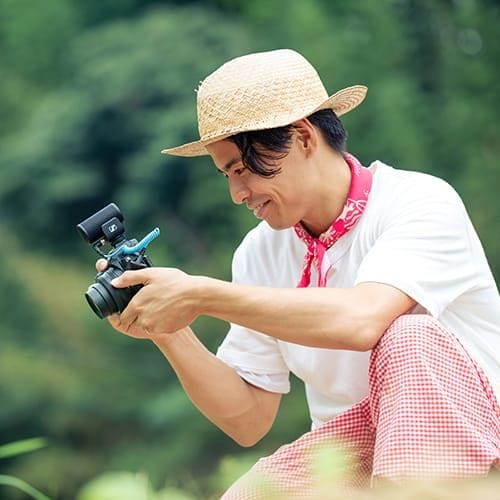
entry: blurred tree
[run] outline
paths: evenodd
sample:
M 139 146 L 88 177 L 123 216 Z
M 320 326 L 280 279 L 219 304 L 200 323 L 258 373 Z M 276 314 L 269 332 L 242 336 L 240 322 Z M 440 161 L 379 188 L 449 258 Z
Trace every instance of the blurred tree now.
M 113 22 L 78 34 L 65 48 L 65 66 L 70 72 L 62 84 L 39 100 L 23 129 L 4 135 L 0 152 L 0 200 L 2 208 L 4 271 L 0 281 L 5 290 L 4 315 L 0 327 L 5 344 L 1 354 L 0 374 L 5 392 L 0 419 L 9 439 L 35 432 L 48 436 L 52 445 L 37 457 L 16 460 L 7 467 L 11 473 L 32 482 L 55 497 L 72 498 L 76 486 L 106 468 L 145 468 L 155 482 L 166 476 L 175 482 L 181 471 L 195 465 L 200 476 L 215 467 L 214 457 L 237 448 L 227 440 L 220 441 L 221 433 L 194 410 L 172 375 L 167 363 L 148 343 L 134 342 L 110 333 L 110 328 L 94 319 L 82 299 L 83 286 L 93 278 L 91 268 L 85 271 L 71 263 L 71 258 L 54 259 L 47 251 L 61 252 L 83 247 L 73 225 L 113 199 L 119 202 L 130 221 L 145 228 L 158 220 L 175 263 L 195 258 L 206 259 L 205 267 L 217 262 L 229 243 L 226 236 L 240 238 L 240 212 L 226 211 L 229 202 L 223 177 L 214 176 L 206 161 L 191 169 L 175 167 L 179 160 L 159 155 L 160 148 L 195 137 L 194 85 L 224 59 L 252 49 L 241 26 L 205 9 L 152 9 L 139 18 Z M 228 277 L 229 260 L 222 274 Z M 205 330 L 214 331 L 211 322 Z
M 500 23 L 500 7 L 499 3 L 460 1 L 447 11 L 441 12 L 435 23 L 439 28 L 442 50 L 442 63 L 440 69 L 440 79 L 443 97 L 439 107 L 436 133 L 440 140 L 436 147 L 439 161 L 443 163 L 447 178 L 457 179 L 455 185 L 462 196 L 483 242 L 487 256 L 498 284 L 500 280 L 500 238 L 496 229 L 500 223 L 500 204 L 497 194 L 500 188 L 500 177 L 498 171 L 500 152 L 500 123 L 497 112 L 500 95 L 500 69 L 497 63 L 500 57 L 500 47 L 497 41 Z
M 215 235 L 224 238 L 236 225 L 238 214 L 227 209 L 230 202 L 223 179 L 213 178 L 211 169 L 183 165 L 177 169 L 180 160 L 158 154 L 162 148 L 194 137 L 196 121 L 193 86 L 221 61 L 251 49 L 248 40 L 238 27 L 205 10 L 178 10 L 167 12 L 153 10 L 140 19 L 120 22 L 84 33 L 74 40 L 66 52 L 73 75 L 62 88 L 44 98 L 34 110 L 31 120 L 21 132 L 9 137 L 0 154 L 0 199 L 5 206 L 4 219 L 18 225 L 28 225 L 32 230 L 23 235 L 27 242 L 67 251 L 78 244 L 73 233 L 74 224 L 112 200 L 118 201 L 131 220 L 149 224 L 161 220 L 165 221 L 168 244 L 178 258 L 205 257 L 210 243 L 209 232 L 214 227 Z M 178 43 L 189 39 L 191 43 Z
M 65 49 L 80 27 L 78 14 L 71 0 L 47 0 L 38 6 L 30 0 L 0 0 L 0 72 L 1 76 L 0 85 L 0 135 L 10 133 L 18 129 L 43 95 L 50 89 L 59 84 L 66 74 L 66 58 Z

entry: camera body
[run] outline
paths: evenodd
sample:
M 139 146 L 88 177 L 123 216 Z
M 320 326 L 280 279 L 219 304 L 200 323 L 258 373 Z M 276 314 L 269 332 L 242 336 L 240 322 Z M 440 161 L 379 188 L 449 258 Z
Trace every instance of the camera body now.
M 112 280 L 122 275 L 124 271 L 143 269 L 153 265 L 145 253 L 147 245 L 159 235 L 159 228 L 155 229 L 139 242 L 135 239 L 127 240 L 124 234 L 125 229 L 123 223 L 124 217 L 116 204 L 111 203 L 77 225 L 77 230 L 84 240 L 88 242 L 100 256 L 107 259 L 108 265 L 106 270 L 97 274 L 95 282 L 88 287 L 85 297 L 90 307 L 98 317 L 105 318 L 113 314 L 122 312 L 135 294 L 139 291 L 142 285 L 138 285 L 124 288 L 116 288 L 111 285 Z M 108 242 L 112 249 L 109 253 L 104 254 L 101 249 Z

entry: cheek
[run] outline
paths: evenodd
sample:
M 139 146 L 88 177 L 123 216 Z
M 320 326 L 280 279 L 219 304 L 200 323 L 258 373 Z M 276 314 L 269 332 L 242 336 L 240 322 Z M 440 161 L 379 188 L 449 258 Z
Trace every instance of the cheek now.
M 248 186 L 252 193 L 267 195 L 273 200 L 278 203 L 297 203 L 297 197 L 299 200 L 303 192 L 301 188 L 301 180 L 296 177 L 289 164 L 282 167 L 282 171 L 273 178 L 265 178 L 257 176 L 253 176 L 248 179 Z
M 297 203 L 300 199 L 304 191 L 301 188 L 300 179 L 297 183 L 297 178 L 286 177 L 284 176 L 280 181 L 280 183 L 275 186 L 275 191 L 278 197 L 284 201 L 292 202 Z

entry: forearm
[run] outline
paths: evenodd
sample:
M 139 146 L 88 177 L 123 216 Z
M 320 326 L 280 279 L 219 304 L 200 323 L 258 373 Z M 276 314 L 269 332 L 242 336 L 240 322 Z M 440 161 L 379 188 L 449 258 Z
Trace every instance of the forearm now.
M 274 420 L 275 411 L 268 412 L 266 408 L 259 408 L 258 392 L 266 392 L 249 385 L 239 377 L 236 371 L 220 360 L 204 347 L 189 327 L 170 335 L 158 335 L 153 340 L 172 366 L 188 396 L 196 407 L 211 421 L 222 430 L 240 444 L 245 446 L 253 444 L 266 434 Z
M 371 348 L 383 331 L 398 314 L 392 311 L 376 296 L 370 296 L 368 285 L 363 291 L 353 288 L 344 289 L 324 288 L 291 289 L 245 286 L 202 277 L 201 303 L 200 308 L 205 314 L 227 321 L 239 324 L 282 340 L 303 345 L 336 349 L 367 350 Z

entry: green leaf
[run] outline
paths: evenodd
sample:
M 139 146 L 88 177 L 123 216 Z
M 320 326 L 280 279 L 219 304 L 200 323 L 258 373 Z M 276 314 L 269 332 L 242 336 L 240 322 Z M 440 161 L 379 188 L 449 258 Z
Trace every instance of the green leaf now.
M 11 476 L 5 475 L 0 475 L 0 485 L 11 486 L 20 490 L 26 493 L 36 500 L 51 500 L 51 499 L 25 482 L 17 478 Z
M 37 450 L 46 446 L 48 442 L 43 438 L 34 438 L 18 441 L 4 445 L 0 446 L 0 458 L 5 458 L 14 456 L 26 453 Z

